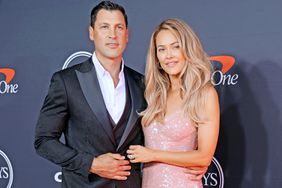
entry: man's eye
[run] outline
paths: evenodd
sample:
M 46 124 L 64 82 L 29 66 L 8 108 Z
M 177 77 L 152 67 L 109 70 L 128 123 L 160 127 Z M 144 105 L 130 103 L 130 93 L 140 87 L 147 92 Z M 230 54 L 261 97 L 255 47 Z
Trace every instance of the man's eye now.
M 109 27 L 108 26 L 104 25 L 99 28 L 105 29 Z

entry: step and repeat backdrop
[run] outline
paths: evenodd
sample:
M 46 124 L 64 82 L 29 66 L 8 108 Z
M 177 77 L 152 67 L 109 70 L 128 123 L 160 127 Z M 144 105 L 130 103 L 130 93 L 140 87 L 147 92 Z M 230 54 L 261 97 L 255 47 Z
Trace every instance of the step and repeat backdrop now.
M 215 68 L 213 75 L 214 83 L 220 97 L 221 117 L 221 124 L 219 141 L 216 152 L 211 165 L 202 180 L 205 187 L 232 188 L 282 188 L 282 178 L 281 174 L 282 164 L 282 110 L 282 27 L 281 23 L 282 13 L 282 1 L 276 0 L 239 0 L 235 1 L 213 0 L 175 0 L 171 1 L 167 0 L 142 1 L 134 0 L 115 1 L 125 6 L 129 19 L 129 42 L 124 57 L 126 64 L 144 74 L 146 54 L 150 36 L 154 28 L 164 19 L 174 17 L 183 19 L 193 28 L 199 37 Z M 90 10 L 100 1 L 88 0 L 24 0 L 0 0 L 0 188 L 59 188 L 61 180 L 61 169 L 50 162 L 38 156 L 33 148 L 35 126 L 43 100 L 47 92 L 51 75 L 56 71 L 73 65 L 91 56 L 93 46 L 88 37 L 88 25 L 90 21 Z

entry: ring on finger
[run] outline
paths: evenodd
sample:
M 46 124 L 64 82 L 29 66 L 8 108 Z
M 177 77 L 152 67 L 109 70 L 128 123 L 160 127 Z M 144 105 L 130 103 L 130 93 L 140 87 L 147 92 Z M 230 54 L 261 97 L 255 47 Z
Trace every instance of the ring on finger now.
M 130 154 L 131 155 L 127 155 L 128 159 L 133 160 L 135 159 L 134 155 Z

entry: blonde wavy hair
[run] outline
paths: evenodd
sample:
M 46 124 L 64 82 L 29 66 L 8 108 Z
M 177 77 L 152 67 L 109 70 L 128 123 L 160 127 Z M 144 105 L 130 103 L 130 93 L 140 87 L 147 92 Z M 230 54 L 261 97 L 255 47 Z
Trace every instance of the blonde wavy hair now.
M 144 111 L 139 114 L 142 116 L 142 125 L 146 127 L 155 120 L 161 123 L 165 117 L 166 105 L 168 94 L 171 84 L 168 74 L 161 69 L 159 63 L 157 56 L 156 43 L 156 38 L 159 32 L 163 30 L 169 30 L 174 34 L 178 41 L 181 49 L 186 61 L 185 66 L 179 75 L 181 82 L 180 94 L 183 101 L 183 107 L 184 111 L 195 124 L 196 126 L 204 120 L 203 113 L 205 106 L 205 102 L 208 98 L 207 93 L 207 88 L 212 87 L 211 80 L 212 66 L 206 54 L 203 49 L 199 39 L 191 28 L 183 21 L 179 19 L 167 19 L 160 24 L 154 31 L 152 34 L 148 51 L 145 74 L 145 97 L 148 106 Z

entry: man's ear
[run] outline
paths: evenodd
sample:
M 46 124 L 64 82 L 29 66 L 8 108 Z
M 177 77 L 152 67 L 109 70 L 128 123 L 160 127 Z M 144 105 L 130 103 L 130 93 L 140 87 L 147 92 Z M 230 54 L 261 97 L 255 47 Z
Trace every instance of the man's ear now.
M 126 41 L 128 44 L 129 36 L 129 31 L 127 27 L 126 32 Z
M 91 26 L 89 26 L 88 30 L 89 28 L 89 39 L 92 41 L 94 41 L 94 28 Z

